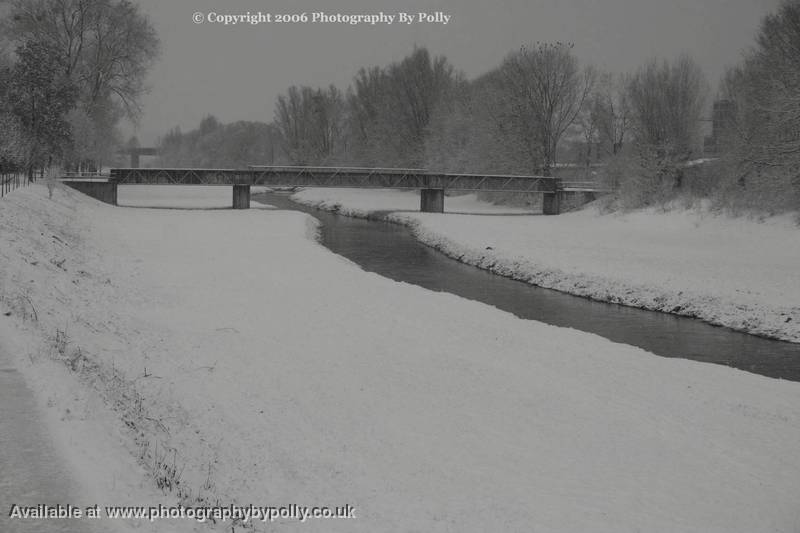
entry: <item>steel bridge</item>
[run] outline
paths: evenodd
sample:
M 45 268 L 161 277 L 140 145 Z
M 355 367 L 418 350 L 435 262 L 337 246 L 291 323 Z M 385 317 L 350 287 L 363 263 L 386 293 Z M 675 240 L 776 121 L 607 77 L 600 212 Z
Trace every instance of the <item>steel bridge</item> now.
M 251 186 L 288 187 L 381 188 L 421 190 L 421 212 L 444 212 L 444 190 L 531 193 L 543 194 L 544 214 L 558 214 L 561 194 L 569 189 L 564 187 L 560 179 L 555 177 L 434 172 L 421 169 L 342 167 L 284 166 L 251 166 L 244 169 L 154 168 L 121 168 L 111 169 L 110 181 L 116 185 L 146 184 L 151 185 L 222 185 L 233 186 L 233 208 L 249 208 Z
M 233 186 L 233 209 L 245 209 L 250 207 L 250 188 L 255 185 L 279 188 L 314 187 L 353 188 L 383 188 L 420 190 L 420 210 L 424 212 L 444 212 L 445 190 L 527 193 L 542 194 L 543 214 L 559 214 L 562 200 L 572 195 L 579 199 L 592 199 L 595 193 L 606 192 L 591 182 L 566 181 L 557 177 L 434 172 L 421 169 L 289 166 L 251 166 L 243 169 L 160 168 L 112 168 L 109 176 L 63 176 L 62 182 L 99 200 L 116 205 L 118 185 L 200 185 Z

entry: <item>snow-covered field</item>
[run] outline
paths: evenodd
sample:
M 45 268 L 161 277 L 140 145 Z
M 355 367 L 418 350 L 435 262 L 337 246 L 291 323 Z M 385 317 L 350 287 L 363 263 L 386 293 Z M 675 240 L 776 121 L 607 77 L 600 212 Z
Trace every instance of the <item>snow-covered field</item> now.
M 161 185 L 156 186 L 122 185 L 118 189 L 118 205 L 125 207 L 180 208 L 199 209 L 231 208 L 232 203 L 232 190 L 230 186 Z M 251 192 L 256 193 L 267 189 L 264 186 L 251 187 Z
M 61 188 L 50 201 L 43 186 L 16 191 L 0 203 L 0 293 L 11 318 L 0 317 L 3 343 L 17 346 L 18 363 L 49 412 L 65 454 L 74 459 L 101 504 L 151 504 L 176 500 L 264 505 L 355 505 L 357 519 L 315 520 L 296 527 L 286 519 L 277 528 L 307 531 L 657 531 L 738 532 L 800 530 L 800 385 L 717 366 L 660 357 L 589 334 L 520 319 L 486 305 L 392 281 L 364 271 L 314 242 L 315 220 L 303 214 L 266 209 L 194 211 L 113 208 Z M 150 492 L 142 469 L 128 466 L 138 457 L 153 476 L 173 481 L 171 493 Z M 172 531 L 185 522 L 156 523 L 154 530 Z M 65 331 L 67 343 L 36 341 L 57 334 Z
M 409 212 L 418 213 L 420 209 L 420 198 L 417 192 L 401 190 L 383 189 L 370 190 L 366 189 L 351 189 L 305 189 L 293 195 L 293 200 L 350 216 L 366 218 L 373 213 L 389 211 L 394 212 Z M 475 194 L 445 197 L 445 212 L 452 213 L 484 214 L 491 215 L 526 215 L 532 213 L 530 209 L 498 205 L 478 201 Z
M 544 287 L 601 300 L 699 318 L 707 322 L 765 336 L 800 342 L 800 230 L 787 215 L 762 222 L 717 215 L 702 210 L 648 211 L 606 216 L 591 208 L 554 217 L 538 216 L 473 216 L 453 213 L 485 214 L 507 212 L 509 208 L 477 201 L 474 195 L 444 199 L 446 215 L 412 212 L 419 209 L 419 196 L 414 192 L 343 189 L 307 189 L 292 196 L 297 201 L 354 216 L 365 216 L 374 211 L 400 211 L 387 215 L 390 220 L 409 225 L 420 240 L 463 262 Z

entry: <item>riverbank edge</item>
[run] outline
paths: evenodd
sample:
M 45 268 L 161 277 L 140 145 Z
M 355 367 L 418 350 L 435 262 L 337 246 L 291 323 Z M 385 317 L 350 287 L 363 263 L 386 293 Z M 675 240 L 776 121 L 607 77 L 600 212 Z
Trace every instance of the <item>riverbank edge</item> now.
M 344 206 L 338 202 L 304 199 L 293 193 L 288 198 L 297 204 L 350 217 L 393 223 L 407 227 L 417 240 L 453 259 L 504 277 L 532 285 L 598 301 L 697 319 L 712 325 L 765 338 L 800 344 L 800 331 L 797 326 L 800 321 L 800 308 L 791 309 L 750 306 L 724 300 L 713 295 L 668 291 L 657 287 L 643 286 L 627 283 L 623 280 L 597 277 L 589 274 L 572 274 L 542 265 L 528 259 L 504 257 L 491 250 L 480 250 L 455 241 L 426 227 L 424 223 L 403 211 L 367 210 Z

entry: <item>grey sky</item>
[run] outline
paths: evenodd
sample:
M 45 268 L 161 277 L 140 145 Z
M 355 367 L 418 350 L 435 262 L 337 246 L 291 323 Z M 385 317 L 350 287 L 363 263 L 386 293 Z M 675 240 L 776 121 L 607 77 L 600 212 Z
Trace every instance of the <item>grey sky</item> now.
M 332 83 L 344 89 L 361 66 L 384 65 L 409 53 L 415 44 L 427 47 L 434 55 L 442 54 L 471 78 L 496 66 L 507 53 L 525 43 L 557 40 L 575 43 L 575 52 L 581 60 L 611 71 L 629 71 L 652 56 L 671 57 L 685 51 L 697 59 L 715 88 L 724 66 L 734 64 L 751 44 L 762 16 L 776 7 L 780 0 L 497 0 L 493 2 L 473 0 L 320 0 L 272 2 L 251 0 L 137 0 L 151 18 L 163 41 L 162 57 L 150 76 L 151 93 L 144 99 L 144 113 L 137 134 L 143 143 L 152 143 L 170 128 L 179 125 L 184 131 L 196 127 L 202 117 L 211 113 L 222 121 L 247 120 L 271 121 L 275 97 L 292 84 L 317 86 Z M 410 25 L 269 24 L 251 25 L 194 24 L 192 13 L 242 14 L 247 13 L 297 13 L 319 11 L 348 14 L 409 13 L 441 11 L 452 17 L 449 24 L 425 23 Z

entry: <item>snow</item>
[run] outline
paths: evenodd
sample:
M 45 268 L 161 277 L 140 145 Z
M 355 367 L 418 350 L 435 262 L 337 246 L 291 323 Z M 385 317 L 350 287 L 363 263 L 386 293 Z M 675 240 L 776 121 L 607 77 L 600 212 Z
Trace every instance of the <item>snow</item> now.
M 306 189 L 293 195 L 292 199 L 296 201 L 331 211 L 335 211 L 348 216 L 365 218 L 374 214 L 388 211 L 395 212 L 419 212 L 420 206 L 419 192 L 401 190 L 383 189 L 379 190 L 359 189 Z M 458 196 L 448 196 L 445 200 L 445 212 L 450 213 L 460 213 L 500 215 L 501 214 L 514 215 L 531 214 L 531 210 L 518 207 L 502 206 L 478 201 L 475 194 L 466 194 Z
M 295 201 L 355 216 L 368 216 L 373 210 L 392 211 L 388 219 L 410 226 L 419 240 L 467 263 L 533 284 L 599 300 L 700 318 L 710 323 L 778 339 L 800 342 L 800 230 L 787 215 L 762 222 L 713 214 L 706 210 L 638 211 L 625 214 L 600 214 L 594 207 L 555 216 L 480 216 L 451 214 L 455 212 L 482 214 L 507 208 L 481 203 L 473 196 L 445 199 L 445 215 L 408 211 L 415 200 L 414 192 L 335 189 L 307 189 L 292 196 Z
M 32 427 L 41 424 L 53 443 L 45 442 L 17 460 L 54 462 L 37 465 L 42 471 L 51 468 L 53 486 L 69 488 L 69 498 L 63 501 L 31 501 L 31 494 L 20 494 L 15 502 L 0 501 L 0 531 L 75 531 L 76 523 L 18 522 L 7 517 L 12 503 L 23 505 L 77 505 L 84 508 L 91 505 L 175 505 L 177 499 L 158 490 L 137 460 L 139 451 L 130 430 L 107 404 L 109 398 L 100 393 L 112 382 L 95 388 L 96 374 L 70 372 L 53 340 L 59 329 L 70 338 L 65 355 L 73 356 L 87 330 L 92 332 L 93 324 L 82 320 L 77 332 L 73 330 L 76 318 L 81 315 L 81 306 L 72 304 L 91 305 L 91 287 L 85 294 L 79 283 L 87 278 L 88 272 L 76 269 L 87 252 L 82 234 L 87 228 L 80 210 L 96 208 L 95 202 L 62 187 L 57 188 L 53 200 L 48 200 L 44 185 L 14 191 L 0 202 L 0 352 L 11 360 L 2 362 L 19 371 L 36 398 L 42 421 L 30 420 Z M 108 520 L 102 518 L 85 526 L 84 531 L 143 532 L 164 531 L 163 525 L 142 520 Z M 177 533 L 197 530 L 192 523 L 175 523 L 169 529 Z M 48 452 L 51 443 L 55 449 L 55 455 Z M 52 494 L 46 489 L 41 494 Z
M 224 208 L 230 208 L 232 204 L 232 191 L 230 186 L 218 186 L 166 185 L 151 186 L 129 185 L 119 185 L 118 190 L 118 206 L 129 207 L 174 208 L 201 209 Z M 251 188 L 250 192 L 254 194 L 267 189 L 264 187 L 256 186 Z
M 101 467 L 83 472 L 110 504 L 122 487 L 139 487 L 144 477 L 140 468 L 105 470 L 111 458 L 119 458 L 118 441 L 128 440 L 128 452 L 150 464 L 157 446 L 177 463 L 187 501 L 269 505 L 355 505 L 356 520 L 312 520 L 296 528 L 305 531 L 787 531 L 800 529 L 800 456 L 800 385 L 713 365 L 660 357 L 586 333 L 524 320 L 483 304 L 397 282 L 364 271 L 315 243 L 316 222 L 304 214 L 265 209 L 211 211 L 113 208 L 60 188 L 49 201 L 45 187 L 36 186 L 13 193 L 0 204 L 0 294 L 13 315 L 3 333 L 3 341 L 68 331 L 70 355 L 81 349 L 75 373 L 56 356 L 18 350 L 19 362 L 37 395 L 51 398 L 52 412 L 78 404 L 80 416 L 62 419 L 64 430 L 85 440 L 60 443 L 71 455 L 87 441 L 95 444 Z M 29 298 L 40 320 L 22 319 Z M 178 497 L 151 493 L 145 504 Z M 257 531 L 272 530 L 270 524 L 257 524 Z M 56 381 L 70 381 L 63 394 Z M 105 431 L 113 438 L 94 441 Z

